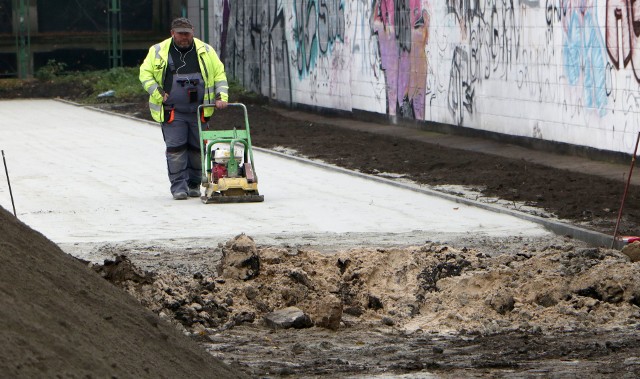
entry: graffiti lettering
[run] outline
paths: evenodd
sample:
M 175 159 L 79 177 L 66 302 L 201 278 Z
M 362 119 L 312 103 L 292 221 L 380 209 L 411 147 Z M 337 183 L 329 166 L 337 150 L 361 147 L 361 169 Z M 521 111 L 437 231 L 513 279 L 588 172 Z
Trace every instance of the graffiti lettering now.
M 330 44 L 344 35 L 345 29 L 345 22 L 344 11 L 342 1 L 338 0 L 320 0 L 319 17 L 319 25 L 318 30 L 320 49 L 321 53 L 328 53 Z
M 552 28 L 554 21 L 560 22 L 567 14 L 568 0 L 565 4 L 565 0 L 546 0 L 546 21 L 548 26 Z
M 270 74 L 270 78 L 271 88 L 270 95 L 281 101 L 291 102 L 292 98 L 292 90 L 291 77 L 288 54 L 289 54 L 289 49 L 286 37 L 284 9 L 280 0 L 277 1 L 271 0 L 273 12 L 268 27 L 271 55 L 270 63 L 271 67 Z
M 464 90 L 465 96 L 459 96 L 462 100 L 473 102 L 474 84 L 483 79 L 488 79 L 493 75 L 497 75 L 506 80 L 512 66 L 518 59 L 521 54 L 520 39 L 521 30 L 516 19 L 514 0 L 447 0 L 447 12 L 454 15 L 460 23 L 461 31 L 467 35 L 468 44 L 458 46 L 456 51 L 457 57 L 453 60 L 464 64 L 465 71 Z M 449 98 L 450 109 L 454 117 L 461 121 L 460 113 L 466 109 L 473 109 L 472 103 L 458 103 Z M 452 104 L 463 104 L 456 107 Z M 458 96 L 453 94 L 454 99 Z
M 409 0 L 396 0 L 395 3 L 394 22 L 395 36 L 398 42 L 400 49 L 409 52 L 411 51 L 411 34 L 412 28 L 410 19 L 411 15 Z
M 260 58 L 255 62 L 253 62 L 249 68 L 249 75 L 248 75 L 250 87 L 255 90 L 260 91 L 262 90 L 262 83 L 261 79 L 267 75 L 261 75 L 261 73 L 266 74 L 263 70 L 267 68 L 259 63 L 264 60 L 269 51 L 265 48 L 267 35 L 263 35 L 262 31 L 266 16 L 266 9 L 259 7 L 257 3 L 255 3 L 250 5 L 249 10 L 248 24 L 249 30 L 249 39 L 250 45 L 245 44 L 245 48 L 252 52 L 251 56 Z
M 318 55 L 313 50 L 317 49 L 317 41 L 315 31 L 317 28 L 317 11 L 315 7 L 315 1 L 302 0 L 299 6 L 294 2 L 294 10 L 296 18 L 296 22 L 294 26 L 294 38 L 297 43 L 297 66 L 300 74 L 307 72 L 312 63 L 310 60 Z M 308 31 L 313 28 L 313 33 Z
M 240 80 L 245 87 L 258 93 L 267 94 L 282 101 L 291 101 L 291 83 L 289 69 L 288 47 L 286 38 L 284 9 L 282 5 L 282 0 L 268 0 L 244 5 L 240 2 L 232 2 L 232 12 L 224 12 L 223 28 L 229 30 L 223 43 L 227 51 L 234 53 L 225 55 L 225 64 L 227 71 Z
M 640 2 L 628 0 L 608 0 L 606 12 L 606 35 L 605 37 L 608 55 L 615 68 L 620 69 L 627 66 L 631 62 L 636 80 L 640 83 L 640 44 L 639 40 L 640 34 Z
M 473 19 L 477 17 L 482 18 L 484 17 L 484 9 L 488 2 L 481 3 L 482 0 L 447 0 L 447 12 L 455 15 L 459 23 L 463 26 L 471 23 Z
M 294 2 L 294 12 L 295 16 L 294 31 L 294 39 L 297 43 L 296 50 L 296 54 L 297 66 L 299 75 L 304 76 L 315 66 L 315 63 L 320 54 L 327 54 L 332 44 L 338 39 L 343 38 L 345 30 L 345 21 L 343 0 L 303 0 L 299 2 Z
M 428 43 L 429 15 L 422 7 L 420 0 L 375 0 L 371 23 L 372 33 L 378 36 L 378 40 L 381 62 L 381 68 L 384 72 L 387 83 L 387 102 L 389 114 L 410 118 L 423 119 L 428 65 L 424 46 Z
M 281 99 L 325 106 L 363 109 L 370 107 L 393 116 L 421 119 L 434 119 L 472 127 L 481 121 L 477 114 L 492 105 L 506 100 L 511 105 L 539 103 L 522 111 L 507 109 L 504 118 L 531 117 L 530 109 L 553 110 L 554 104 L 563 110 L 562 116 L 544 115 L 551 121 L 541 120 L 539 130 L 549 132 L 549 126 L 569 120 L 575 125 L 580 123 L 579 117 L 603 116 L 622 104 L 620 80 L 630 80 L 629 91 L 640 76 L 640 47 L 636 41 L 640 35 L 640 0 L 447 0 L 443 1 L 407 0 L 249 0 L 242 2 L 216 0 L 231 9 L 225 62 L 247 88 Z M 630 63 L 637 78 L 628 71 L 616 73 Z M 496 95 L 504 86 L 510 96 Z M 598 26 L 598 12 L 606 24 Z M 483 102 L 478 104 L 476 94 L 481 94 Z M 292 79 L 297 87 L 292 91 Z
M 612 62 L 617 69 L 624 67 L 628 64 L 632 57 L 632 51 L 634 40 L 631 34 L 633 20 L 633 9 L 629 8 L 628 0 L 608 0 L 606 14 L 606 35 L 607 51 Z M 619 36 L 621 41 L 621 47 L 619 43 Z M 621 60 L 624 63 L 621 65 Z
M 473 113 L 474 89 L 470 82 L 470 77 L 469 58 L 467 52 L 458 46 L 454 52 L 452 61 L 448 97 L 448 106 L 450 111 L 455 118 L 457 124 L 462 125 L 464 118 L 464 110 L 466 109 L 469 113 Z
M 503 76 L 506 80 L 505 72 L 510 64 L 517 60 L 520 49 L 520 28 L 516 22 L 514 0 L 447 0 L 447 12 L 455 15 L 460 24 L 462 30 L 472 42 L 472 59 L 478 62 L 473 62 L 473 78 L 482 73 L 485 79 L 489 78 L 491 73 L 499 70 L 503 66 Z M 487 65 L 484 70 L 480 69 L 479 65 L 481 61 Z M 481 55 L 483 59 L 479 59 Z

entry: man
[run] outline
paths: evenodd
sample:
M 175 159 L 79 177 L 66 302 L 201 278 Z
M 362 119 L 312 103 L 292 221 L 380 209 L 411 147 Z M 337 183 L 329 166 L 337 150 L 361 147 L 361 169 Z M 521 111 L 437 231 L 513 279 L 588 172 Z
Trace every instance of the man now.
M 179 200 L 200 196 L 201 170 L 201 160 L 198 121 L 199 116 L 205 125 L 213 113 L 213 107 L 205 108 L 201 115 L 197 115 L 197 107 L 201 104 L 215 104 L 215 108 L 222 109 L 227 106 L 228 94 L 228 86 L 224 66 L 217 54 L 211 46 L 194 37 L 194 31 L 191 22 L 185 18 L 175 18 L 171 25 L 171 37 L 151 47 L 140 69 L 139 78 L 144 88 L 150 94 L 149 103 L 151 115 L 155 121 L 160 122 L 166 147 L 166 155 L 169 179 L 171 184 L 170 189 L 174 199 Z

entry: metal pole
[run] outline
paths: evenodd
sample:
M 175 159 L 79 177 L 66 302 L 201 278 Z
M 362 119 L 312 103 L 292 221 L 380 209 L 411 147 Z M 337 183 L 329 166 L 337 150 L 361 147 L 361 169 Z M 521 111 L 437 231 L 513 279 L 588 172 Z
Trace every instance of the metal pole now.
M 203 38 L 204 33 L 203 18 L 203 12 L 204 8 L 203 7 L 202 0 L 198 0 L 198 21 L 200 36 L 199 36 L 204 42 L 204 36 Z
M 109 44 L 110 66 L 112 68 L 121 67 L 123 63 L 122 56 L 122 44 L 121 21 L 121 5 L 120 0 L 110 0 L 108 7 Z
M 18 21 L 16 39 L 17 51 L 16 49 L 18 72 L 18 78 L 25 79 L 31 76 L 30 41 L 30 23 L 29 8 L 30 4 L 25 4 L 25 0 L 16 0 L 14 7 L 17 9 L 17 23 Z
M 617 219 L 612 241 L 611 247 L 613 250 L 615 243 L 622 214 L 625 201 L 630 183 L 635 163 L 638 146 L 640 142 L 640 133 L 639 131 L 635 147 L 633 154 L 629 173 L 625 187 Z
M 204 20 L 203 24 L 204 26 L 203 37 L 202 35 L 204 43 L 209 43 L 209 4 L 208 0 L 204 0 L 204 7 L 203 11 L 204 15 L 203 16 Z
M 7 166 L 5 157 L 4 150 L 2 150 L 2 156 L 4 164 L 5 171 L 9 189 L 12 205 L 14 216 L 17 218 L 13 196 L 9 177 Z

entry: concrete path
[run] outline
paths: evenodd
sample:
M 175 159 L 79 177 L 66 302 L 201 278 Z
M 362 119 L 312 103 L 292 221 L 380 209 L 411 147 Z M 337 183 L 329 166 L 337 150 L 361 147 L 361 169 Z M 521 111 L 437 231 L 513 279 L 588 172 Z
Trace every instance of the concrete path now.
M 0 148 L 5 152 L 18 218 L 57 243 L 70 243 L 139 240 L 224 237 L 233 236 L 243 232 L 253 236 L 268 236 L 272 239 L 314 240 L 320 237 L 339 238 L 350 235 L 353 243 L 384 239 L 390 241 L 396 237 L 421 240 L 440 236 L 461 235 L 498 236 L 540 236 L 549 234 L 541 226 L 509 215 L 501 214 L 396 187 L 329 169 L 306 164 L 260 152 L 254 152 L 261 194 L 265 196 L 265 203 L 239 204 L 202 204 L 199 199 L 176 201 L 170 196 L 161 130 L 156 125 L 50 100 L 0 101 Z M 11 212 L 11 203 L 6 179 L 0 182 L 0 205 Z M 51 123 L 42 123 L 36 116 L 46 114 Z

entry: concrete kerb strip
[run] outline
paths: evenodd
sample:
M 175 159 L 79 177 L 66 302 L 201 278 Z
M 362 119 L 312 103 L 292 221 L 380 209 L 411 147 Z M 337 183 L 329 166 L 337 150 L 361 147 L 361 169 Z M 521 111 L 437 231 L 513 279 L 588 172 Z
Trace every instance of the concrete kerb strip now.
M 159 126 L 159 123 L 153 121 L 142 119 L 136 117 L 107 110 L 102 109 L 94 106 L 89 105 L 85 105 L 64 99 L 58 98 L 52 99 L 60 102 L 70 105 L 87 109 L 107 114 L 124 118 L 153 125 Z
M 375 181 L 389 185 L 436 197 L 498 213 L 510 215 L 528 221 L 536 223 L 559 235 L 565 235 L 582 241 L 590 245 L 600 247 L 611 247 L 612 236 L 558 221 L 545 218 L 510 209 L 456 196 L 424 187 L 414 184 L 399 182 L 389 179 L 342 168 L 322 162 L 254 146 L 253 149 L 260 152 L 288 159 L 353 176 Z M 153 125 L 160 126 L 157 122 L 146 120 L 91 106 L 87 106 L 63 99 L 54 99 L 67 104 L 84 108 Z M 624 244 L 617 240 L 614 247 L 619 248 Z

